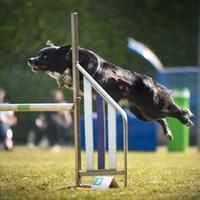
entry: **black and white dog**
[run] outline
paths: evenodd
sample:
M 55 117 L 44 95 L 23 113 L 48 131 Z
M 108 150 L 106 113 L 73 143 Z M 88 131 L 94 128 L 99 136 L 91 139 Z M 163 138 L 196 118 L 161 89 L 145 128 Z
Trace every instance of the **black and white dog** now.
M 173 117 L 177 119 L 186 126 L 194 126 L 193 122 L 187 118 L 193 115 L 189 110 L 178 107 L 174 102 L 169 91 L 163 86 L 159 84 L 150 77 L 145 75 L 141 75 L 135 72 L 131 72 L 127 70 L 106 61 L 91 51 L 79 47 L 79 63 L 107 92 L 117 102 L 121 105 L 128 107 L 131 112 L 138 118 L 143 121 L 155 121 L 160 124 L 166 137 L 171 141 L 173 137 L 165 119 L 167 117 Z M 60 86 L 63 86 L 68 88 L 72 88 L 72 52 L 71 45 L 67 45 L 59 47 L 54 45 L 52 42 L 48 41 L 46 47 L 40 50 L 37 56 L 29 59 L 28 63 L 32 68 L 33 71 L 38 71 L 47 72 L 52 77 L 56 79 Z M 80 88 L 82 88 L 83 77 L 80 73 Z

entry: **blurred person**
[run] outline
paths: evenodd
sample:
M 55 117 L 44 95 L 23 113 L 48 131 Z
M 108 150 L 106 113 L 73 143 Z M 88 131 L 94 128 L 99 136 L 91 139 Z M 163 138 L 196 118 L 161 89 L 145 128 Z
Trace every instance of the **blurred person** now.
M 17 123 L 17 119 L 15 115 L 14 116 L 14 112 L 10 111 L 5 111 L 1 112 L 0 113 L 0 142 L 2 142 L 5 149 L 8 150 L 12 150 L 14 145 L 13 142 L 13 133 L 11 127 Z M 0 88 L 0 103 L 6 103 L 5 100 L 6 93 L 5 90 L 4 90 Z
M 70 112 L 66 111 L 61 111 L 63 112 L 45 112 L 39 115 L 35 121 L 35 124 L 37 128 L 37 136 L 40 140 L 39 145 L 43 147 L 49 147 L 49 146 L 56 150 L 60 148 L 60 145 L 62 145 L 66 144 L 71 145 L 73 141 L 72 128 L 71 130 L 72 122 L 72 118 Z M 51 95 L 51 102 L 54 103 L 65 103 L 65 100 L 64 95 L 61 90 L 54 90 Z M 35 140 L 34 136 L 32 131 L 32 140 Z

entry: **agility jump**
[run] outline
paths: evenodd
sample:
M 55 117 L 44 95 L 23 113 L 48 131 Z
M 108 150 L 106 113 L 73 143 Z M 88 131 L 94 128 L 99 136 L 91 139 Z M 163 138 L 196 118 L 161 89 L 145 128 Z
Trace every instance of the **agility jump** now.
M 0 104 L 0 111 L 30 112 L 39 112 L 62 111 L 69 111 L 74 112 L 74 124 L 73 128 L 74 136 L 75 160 L 75 187 L 83 186 L 81 179 L 82 176 L 96 176 L 119 175 L 124 175 L 124 187 L 127 187 L 127 153 L 128 149 L 127 144 L 127 128 L 128 130 L 127 121 L 127 116 L 123 109 L 111 98 L 108 94 L 79 64 L 78 39 L 78 13 L 72 13 L 71 17 L 72 50 L 73 79 L 73 103 L 66 103 L 58 104 L 54 103 L 48 104 L 44 103 L 42 104 Z M 86 170 L 82 170 L 81 150 L 80 141 L 80 105 L 79 84 L 79 72 L 83 73 L 84 79 L 84 107 L 85 125 L 86 159 Z M 94 167 L 94 150 L 93 139 L 92 106 L 92 87 L 97 93 L 97 99 L 98 131 L 98 167 L 96 170 Z M 116 110 L 122 115 L 123 123 L 123 143 L 124 153 L 123 169 L 118 170 L 117 163 L 116 133 L 117 132 L 116 121 Z M 108 117 L 107 115 L 108 123 L 108 155 L 109 167 L 105 169 L 105 139 L 104 134 L 105 128 L 105 118 L 104 105 L 107 103 L 108 110 L 107 108 Z

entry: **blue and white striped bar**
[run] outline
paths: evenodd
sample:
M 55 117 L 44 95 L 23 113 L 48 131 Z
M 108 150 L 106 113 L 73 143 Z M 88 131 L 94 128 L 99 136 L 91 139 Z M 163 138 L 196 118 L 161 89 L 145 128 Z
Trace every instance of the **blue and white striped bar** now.
M 93 121 L 92 104 L 92 87 L 89 81 L 84 77 L 84 112 L 85 138 L 86 159 L 87 165 L 87 170 L 93 170 L 94 168 L 94 152 L 93 135 Z
M 24 112 L 46 112 L 63 111 L 73 111 L 74 107 L 74 104 L 72 103 L 36 103 L 30 104 L 26 103 L 22 104 L 12 104 L 7 103 L 3 104 L 0 104 L 0 111 L 7 111 Z
M 98 160 L 98 169 L 105 169 L 105 155 L 106 139 L 105 116 L 105 111 L 104 107 L 105 103 L 102 97 L 96 91 L 96 103 L 97 121 L 97 142 Z

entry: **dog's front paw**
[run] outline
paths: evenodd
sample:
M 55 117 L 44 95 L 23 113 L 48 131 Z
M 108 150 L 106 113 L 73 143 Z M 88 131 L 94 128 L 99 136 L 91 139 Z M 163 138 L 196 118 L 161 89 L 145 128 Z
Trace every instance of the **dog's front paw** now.
M 58 88 L 63 88 L 64 86 L 64 82 L 59 80 L 57 80 Z
M 61 75 L 57 80 L 58 86 L 59 88 L 63 88 L 65 84 L 65 79 L 64 75 Z
M 49 39 L 46 43 L 46 46 L 49 47 L 54 47 L 55 46 Z

